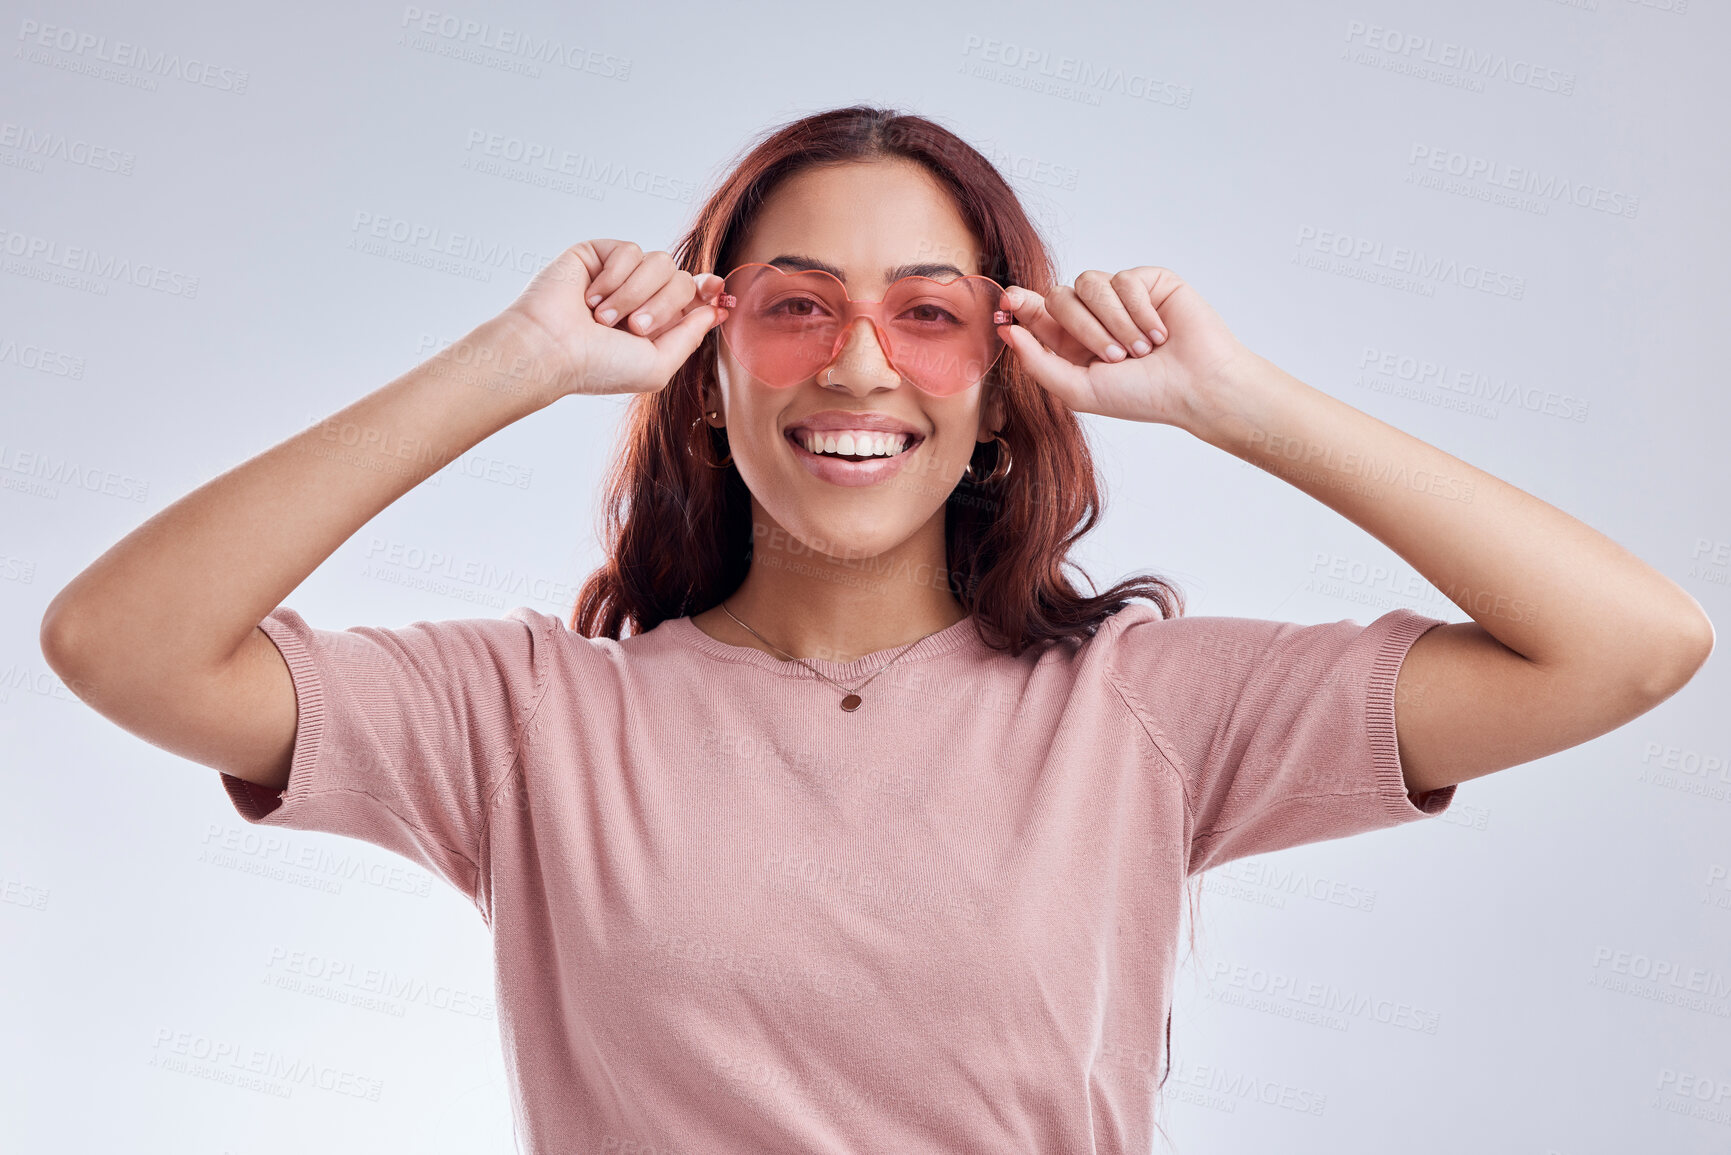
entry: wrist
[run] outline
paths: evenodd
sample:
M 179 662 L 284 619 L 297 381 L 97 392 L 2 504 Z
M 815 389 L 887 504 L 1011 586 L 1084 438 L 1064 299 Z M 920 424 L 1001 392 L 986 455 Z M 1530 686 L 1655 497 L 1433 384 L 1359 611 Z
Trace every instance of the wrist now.
M 542 408 L 567 393 L 570 376 L 566 358 L 547 332 L 530 319 L 507 312 L 491 318 L 433 356 L 428 365 L 436 364 L 435 373 L 464 385 L 515 401 L 525 412 Z
M 1221 449 L 1243 444 L 1246 432 L 1256 424 L 1255 401 L 1267 388 L 1278 368 L 1242 345 L 1235 353 L 1198 377 L 1186 394 L 1175 424 L 1199 439 Z

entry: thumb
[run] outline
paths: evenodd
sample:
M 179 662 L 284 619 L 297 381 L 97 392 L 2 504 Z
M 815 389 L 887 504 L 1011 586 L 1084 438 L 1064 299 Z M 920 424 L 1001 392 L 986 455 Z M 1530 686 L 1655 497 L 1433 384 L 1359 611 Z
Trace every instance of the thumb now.
M 677 324 L 650 340 L 669 378 L 696 350 L 715 323 L 720 311 L 715 306 L 703 305 L 689 311 Z
M 1009 345 L 1038 383 L 1067 402 L 1078 394 L 1086 380 L 1085 370 L 1059 355 L 1044 348 L 1028 329 L 1018 325 L 1012 325 L 1007 328 Z

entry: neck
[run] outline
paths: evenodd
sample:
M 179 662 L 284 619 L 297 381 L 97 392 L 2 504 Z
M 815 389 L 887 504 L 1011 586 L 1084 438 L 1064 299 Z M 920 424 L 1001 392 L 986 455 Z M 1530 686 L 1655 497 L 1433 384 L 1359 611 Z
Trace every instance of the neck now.
M 840 548 L 825 552 L 806 546 L 780 528 L 760 520 L 754 523 L 754 550 L 747 578 L 721 605 L 693 616 L 692 623 L 720 642 L 755 648 L 775 656 L 850 662 L 870 653 L 900 648 L 963 620 L 968 613 L 946 587 L 943 509 L 896 548 L 872 557 L 857 557 Z M 768 645 L 732 619 L 727 610 L 767 640 Z

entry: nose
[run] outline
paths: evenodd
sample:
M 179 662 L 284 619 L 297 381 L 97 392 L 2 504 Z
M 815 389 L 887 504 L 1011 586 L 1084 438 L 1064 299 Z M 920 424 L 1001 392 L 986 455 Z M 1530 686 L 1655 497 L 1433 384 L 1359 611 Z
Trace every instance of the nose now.
M 856 393 L 865 393 L 881 388 L 891 388 L 900 385 L 901 375 L 893 368 L 869 318 L 859 316 L 849 328 L 841 351 L 833 362 L 817 375 L 819 382 L 845 387 Z

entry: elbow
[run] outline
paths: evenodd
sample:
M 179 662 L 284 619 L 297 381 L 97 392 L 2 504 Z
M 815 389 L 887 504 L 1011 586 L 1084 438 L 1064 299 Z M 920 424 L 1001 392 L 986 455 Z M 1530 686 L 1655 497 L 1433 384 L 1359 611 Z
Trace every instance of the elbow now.
M 39 648 L 48 666 L 74 694 L 83 698 L 80 688 L 82 681 L 76 672 L 80 665 L 78 657 L 80 646 L 77 636 L 76 615 L 72 613 L 55 598 L 44 613 L 39 629 Z
M 43 616 L 39 628 L 39 647 L 45 660 L 58 675 L 61 671 L 71 647 L 70 632 L 66 612 L 57 609 L 57 602 L 51 602 Z
M 1647 665 L 1640 684 L 1640 695 L 1655 705 L 1669 698 L 1685 686 L 1705 664 L 1714 648 L 1716 637 L 1711 621 L 1697 604 L 1693 613 L 1686 614 L 1664 631 L 1655 631 L 1655 657 Z

